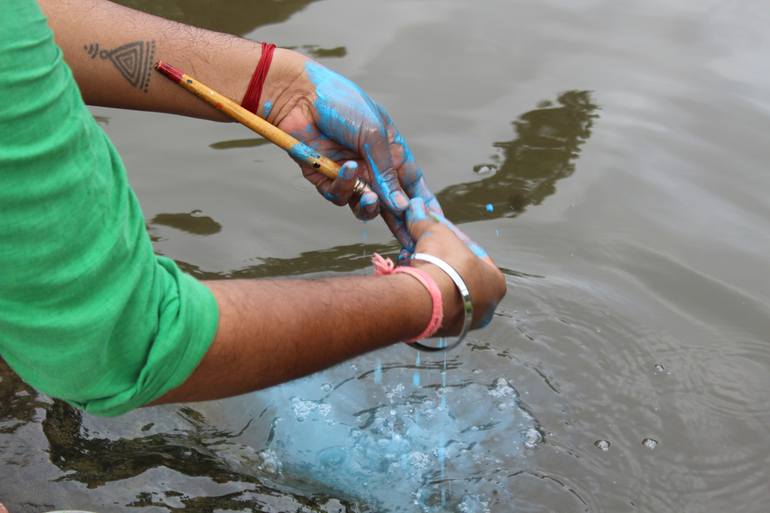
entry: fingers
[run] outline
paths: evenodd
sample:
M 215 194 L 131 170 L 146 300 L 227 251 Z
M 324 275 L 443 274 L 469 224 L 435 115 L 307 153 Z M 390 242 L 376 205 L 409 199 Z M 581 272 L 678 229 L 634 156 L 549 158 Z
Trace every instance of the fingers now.
M 306 178 L 314 184 L 321 195 L 329 201 L 339 206 L 348 204 L 358 219 L 367 220 L 375 218 L 379 212 L 379 203 L 377 195 L 372 192 L 366 192 L 360 198 L 353 193 L 356 182 L 359 177 L 359 167 L 356 161 L 346 161 L 340 168 L 336 179 L 330 180 L 316 171 L 306 174 Z
M 421 198 L 414 198 L 409 201 L 409 206 L 406 212 L 406 220 L 408 231 L 414 240 L 419 240 L 422 235 L 436 222 L 430 214 L 424 202 Z
M 372 175 L 372 186 L 389 209 L 394 212 L 403 212 L 408 206 L 408 198 L 400 186 L 396 172 L 393 166 L 388 139 L 383 130 L 369 132 L 369 137 L 363 148 L 364 154 Z
M 397 165 L 397 175 L 399 183 L 409 198 L 421 197 L 430 211 L 440 214 L 444 214 L 435 196 L 428 188 L 424 179 L 423 174 L 405 140 L 393 123 L 392 119 L 384 108 L 378 104 L 377 109 L 385 123 L 391 146 L 391 158 Z
M 407 228 L 407 225 L 405 220 L 403 214 L 396 214 L 388 210 L 382 210 L 381 213 L 386 224 L 402 246 L 403 250 L 401 251 L 405 251 L 410 255 L 414 251 L 415 243 Z

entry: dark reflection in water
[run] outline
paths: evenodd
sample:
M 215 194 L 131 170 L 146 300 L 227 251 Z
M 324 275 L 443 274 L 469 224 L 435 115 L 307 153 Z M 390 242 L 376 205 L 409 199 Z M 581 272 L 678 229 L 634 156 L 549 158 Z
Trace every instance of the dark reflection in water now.
M 513 140 L 492 143 L 500 152 L 491 157 L 493 162 L 476 166 L 476 170 L 485 168 L 490 175 L 476 181 L 452 185 L 440 191 L 437 195 L 448 218 L 458 224 L 518 215 L 530 205 L 537 205 L 556 192 L 556 182 L 573 174 L 581 147 L 591 135 L 591 129 L 599 108 L 588 91 L 568 91 L 559 95 L 555 101 L 542 101 L 536 109 L 525 113 L 512 123 L 515 133 Z M 323 272 L 349 272 L 369 266 L 371 253 L 393 254 L 399 247 L 393 242 L 385 244 L 354 244 L 304 252 L 294 258 L 261 258 L 259 264 L 227 272 L 207 271 L 187 262 L 178 262 L 183 269 L 199 279 L 227 279 L 287 276 Z M 491 212 L 486 208 L 490 203 L 493 208 Z
M 0 434 L 11 434 L 21 427 L 35 419 L 35 409 L 44 405 L 37 397 L 37 392 L 21 381 L 2 359 L 0 359 Z
M 201 214 L 200 210 L 194 210 L 188 213 L 161 213 L 156 215 L 150 222 L 151 225 L 163 225 L 178 229 L 196 235 L 212 235 L 221 231 L 222 226 L 212 218 Z
M 268 140 L 261 138 L 249 138 L 245 139 L 226 140 L 210 144 L 209 147 L 213 149 L 221 150 L 256 147 L 269 144 Z
M 167 0 L 160 2 L 153 0 L 116 0 L 120 4 L 172 20 L 212 30 L 241 35 L 252 31 L 258 27 L 265 25 L 279 23 L 284 21 L 310 4 L 314 0 L 263 0 L 258 2 L 251 0 L 230 0 L 222 2 L 213 2 L 209 0 Z
M 236 270 L 225 272 L 214 272 L 204 270 L 195 265 L 180 261 L 176 261 L 182 269 L 201 280 L 263 278 L 282 276 L 291 276 L 325 272 L 349 272 L 366 267 L 370 264 L 371 255 L 375 252 L 382 254 L 392 254 L 398 252 L 399 245 L 395 242 L 384 244 L 355 244 L 332 247 L 327 249 L 304 252 L 294 258 L 260 258 L 261 263 Z
M 167 499 L 174 498 L 183 503 L 185 511 L 208 512 L 218 509 L 260 511 L 263 503 L 257 496 L 290 495 L 295 502 L 304 506 L 303 511 L 317 511 L 318 497 L 306 497 L 268 486 L 249 473 L 240 472 L 228 465 L 218 452 L 228 445 L 240 447 L 234 440 L 244 432 L 233 433 L 213 428 L 202 414 L 189 407 L 180 408 L 176 413 L 191 427 L 141 437 L 112 439 L 92 437 L 82 428 L 82 414 L 63 402 L 56 400 L 47 409 L 42 428 L 49 445 L 48 449 L 50 461 L 64 473 L 57 481 L 77 481 L 92 489 L 100 487 L 108 483 L 132 478 L 154 468 L 164 467 L 188 477 L 205 477 L 216 483 L 239 483 L 248 485 L 245 490 L 237 491 L 221 496 L 205 496 L 189 497 L 185 494 L 171 490 L 163 491 Z M 136 507 L 155 506 L 176 510 L 161 500 L 158 494 L 138 493 L 135 501 L 126 505 Z M 142 431 L 152 430 L 152 424 L 148 424 Z
M 176 433 L 163 433 L 129 439 L 110 440 L 105 438 L 90 438 L 83 435 L 81 427 L 82 417 L 81 413 L 61 401 L 56 400 L 49 408 L 42 424 L 44 433 L 49 443 L 50 461 L 65 473 L 59 480 L 74 480 L 84 483 L 90 488 L 96 488 L 109 482 L 134 477 L 152 468 L 162 465 L 189 476 L 207 476 L 217 482 L 236 481 L 257 482 L 253 477 L 236 474 L 226 467 L 206 449 L 213 443 L 221 444 L 223 440 L 237 435 L 215 430 L 207 425 L 201 415 L 191 408 L 180 408 L 179 413 L 192 427 L 188 430 L 180 430 Z
M 502 217 L 513 217 L 521 213 L 530 205 L 537 205 L 556 191 L 556 182 L 571 175 L 575 169 L 575 163 L 582 145 L 589 137 L 598 106 L 593 102 L 589 91 L 569 91 L 560 95 L 555 102 L 544 101 L 535 109 L 524 114 L 512 123 L 516 137 L 509 141 L 497 142 L 492 145 L 500 151 L 492 157 L 493 163 L 476 165 L 476 172 L 492 173 L 487 177 L 477 181 L 454 185 L 440 191 L 437 195 L 448 218 L 457 224 Z

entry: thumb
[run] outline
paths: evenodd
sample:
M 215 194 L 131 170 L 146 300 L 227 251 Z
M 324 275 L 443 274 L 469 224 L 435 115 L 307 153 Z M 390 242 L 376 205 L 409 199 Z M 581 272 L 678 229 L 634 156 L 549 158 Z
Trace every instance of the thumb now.
M 412 237 L 416 242 L 436 221 L 430 215 L 428 210 L 422 198 L 417 197 L 410 200 L 406 213 L 407 229 Z

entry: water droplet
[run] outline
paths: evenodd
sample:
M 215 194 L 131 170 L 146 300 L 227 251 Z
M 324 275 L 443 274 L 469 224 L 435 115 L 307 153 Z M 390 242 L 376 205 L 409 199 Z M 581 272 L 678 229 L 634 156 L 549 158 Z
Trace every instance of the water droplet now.
M 659 363 L 656 363 L 654 367 L 656 372 L 657 372 L 661 373 L 665 371 L 665 369 L 663 365 Z
M 654 450 L 658 444 L 659 443 L 657 440 L 650 438 L 644 438 L 642 441 L 642 447 L 644 447 L 650 450 Z
M 485 207 L 485 210 L 489 213 L 495 212 L 494 211 L 494 205 L 491 203 L 487 203 Z
M 607 440 L 598 440 L 594 442 L 594 446 L 599 449 L 603 451 L 608 451 L 611 446 L 611 442 Z

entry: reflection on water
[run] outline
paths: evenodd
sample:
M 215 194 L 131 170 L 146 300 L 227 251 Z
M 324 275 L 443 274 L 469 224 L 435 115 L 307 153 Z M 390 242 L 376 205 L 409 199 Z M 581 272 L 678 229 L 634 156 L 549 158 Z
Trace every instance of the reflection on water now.
M 489 174 L 480 180 L 451 186 L 439 192 L 437 196 L 448 218 L 457 224 L 502 217 L 513 217 L 524 211 L 527 206 L 540 204 L 545 198 L 555 192 L 558 180 L 569 177 L 574 171 L 580 148 L 589 138 L 598 107 L 588 91 L 569 91 L 560 95 L 555 102 L 544 101 L 535 109 L 524 114 L 512 123 L 516 137 L 510 141 L 496 142 L 492 145 L 500 151 L 491 157 L 493 162 L 477 165 L 474 170 L 483 176 Z
M 221 231 L 222 227 L 219 223 L 209 216 L 202 215 L 198 209 L 188 213 L 162 213 L 158 214 L 150 221 L 150 225 L 161 225 L 171 227 L 191 234 L 200 235 L 212 235 Z
M 534 109 L 523 114 L 512 123 L 515 133 L 513 140 L 492 143 L 499 151 L 489 164 L 480 164 L 477 168 L 486 168 L 483 179 L 449 186 L 436 193 L 447 217 L 458 224 L 518 215 L 530 205 L 538 205 L 555 192 L 557 181 L 573 174 L 581 146 L 589 139 L 598 108 L 588 91 L 568 91 L 559 95 L 555 101 L 543 101 Z M 187 262 L 178 261 L 181 268 L 200 279 L 225 279 L 285 276 L 324 272 L 349 272 L 369 266 L 372 253 L 390 254 L 398 252 L 397 243 L 393 242 L 384 244 L 355 244 L 302 252 L 299 256 L 291 258 L 259 257 L 259 264 L 224 272 L 207 271 Z M 219 148 L 240 147 L 240 140 L 216 143 Z

